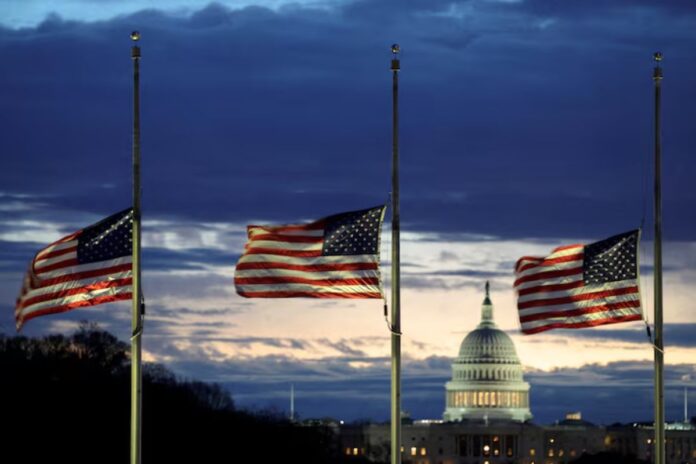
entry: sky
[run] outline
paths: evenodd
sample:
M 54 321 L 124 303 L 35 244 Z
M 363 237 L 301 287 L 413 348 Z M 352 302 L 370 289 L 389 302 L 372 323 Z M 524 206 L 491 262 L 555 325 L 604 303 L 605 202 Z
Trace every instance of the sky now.
M 36 251 L 44 245 L 128 206 L 131 198 L 132 69 L 129 33 L 141 31 L 143 234 L 143 286 L 148 308 L 143 343 L 145 360 L 164 364 L 180 376 L 223 383 L 241 407 L 288 411 L 291 383 L 300 417 L 386 420 L 389 415 L 389 335 L 379 300 L 246 300 L 234 294 L 233 275 L 249 223 L 296 223 L 386 202 L 390 189 L 391 135 L 391 43 L 401 44 L 400 102 L 403 406 L 415 418 L 439 418 L 444 410 L 444 386 L 463 337 L 479 323 L 484 284 L 489 279 L 497 324 L 513 338 L 531 386 L 531 407 L 537 423 L 550 423 L 575 410 L 597 424 L 652 419 L 652 350 L 642 322 L 524 336 L 519 333 L 512 287 L 514 262 L 523 255 L 544 255 L 558 245 L 599 240 L 642 225 L 641 292 L 647 321 L 652 324 L 653 51 L 663 51 L 663 217 L 666 416 L 671 421 L 683 419 L 683 386 L 696 386 L 696 217 L 694 121 L 696 117 L 696 6 L 690 1 L 415 0 L 253 1 L 7 1 L 0 2 L 0 55 L 5 63 L 0 78 L 0 334 L 14 335 L 13 307 L 24 271 Z M 114 303 L 31 320 L 22 331 L 30 336 L 73 332 L 81 319 L 96 322 L 125 341 L 130 333 L 130 305 Z M 382 243 L 383 274 L 389 289 L 391 241 L 388 212 Z M 696 412 L 696 387 L 689 395 Z

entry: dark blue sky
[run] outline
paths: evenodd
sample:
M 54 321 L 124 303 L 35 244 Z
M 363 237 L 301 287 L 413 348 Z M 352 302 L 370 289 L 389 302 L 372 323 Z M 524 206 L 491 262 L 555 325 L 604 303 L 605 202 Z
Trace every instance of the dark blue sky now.
M 649 194 L 650 158 L 652 151 L 652 51 L 664 51 L 665 237 L 694 239 L 694 215 L 685 214 L 696 198 L 688 183 L 696 174 L 692 122 L 695 118 L 693 77 L 694 9 L 685 2 L 582 2 L 527 1 L 523 2 L 467 1 L 389 1 L 349 2 L 327 10 L 296 6 L 275 11 L 256 6 L 234 11 L 213 3 L 184 18 L 152 9 L 100 22 L 69 21 L 53 15 L 34 28 L 0 30 L 2 55 L 9 64 L 1 76 L 4 137 L 2 181 L 4 192 L 51 195 L 43 202 L 101 212 L 119 208 L 129 196 L 130 72 L 128 30 L 142 31 L 144 209 L 150 217 L 173 216 L 211 220 L 243 220 L 262 211 L 265 218 L 290 220 L 310 209 L 319 213 L 382 201 L 389 192 L 390 110 L 389 43 L 400 41 L 403 51 L 401 131 L 404 223 L 408 229 L 484 233 L 515 237 L 583 235 L 595 236 L 638 225 L 643 217 L 643 196 Z
M 400 80 L 402 225 L 414 244 L 477 245 L 482 251 L 475 259 L 438 250 L 441 263 L 459 260 L 458 267 L 420 272 L 421 250 L 406 257 L 405 283 L 415 289 L 435 288 L 456 303 L 461 299 L 455 290 L 480 288 L 484 279 L 492 278 L 494 291 L 509 295 L 509 268 L 517 252 L 493 252 L 515 243 L 538 244 L 602 238 L 646 223 L 646 244 L 652 237 L 653 51 L 664 52 L 663 129 L 663 183 L 666 265 L 673 277 L 666 288 L 675 301 L 668 318 L 681 350 L 696 350 L 689 327 L 696 322 L 694 299 L 696 245 L 694 122 L 696 118 L 696 5 L 691 1 L 381 0 L 311 3 L 247 2 L 244 8 L 182 0 L 157 3 L 157 9 L 142 9 L 152 3 L 77 0 L 59 8 L 49 2 L 8 2 L 0 7 L 2 70 L 0 74 L 0 244 L 1 331 L 12 332 L 12 308 L 23 270 L 39 246 L 127 206 L 130 201 L 132 107 L 130 30 L 141 30 L 143 211 L 146 222 L 145 286 L 154 306 L 150 354 L 185 374 L 232 384 L 243 404 L 276 405 L 288 384 L 316 363 L 329 377 L 306 383 L 306 391 L 332 384 L 329 395 L 347 402 L 327 415 L 355 409 L 345 389 L 387 388 L 388 370 L 371 350 L 359 361 L 373 364 L 368 370 L 328 369 L 354 355 L 362 332 L 345 334 L 346 352 L 335 341 L 319 342 L 304 333 L 287 333 L 308 356 L 281 358 L 259 347 L 279 335 L 256 333 L 234 317 L 253 311 L 251 303 L 231 299 L 230 269 L 241 251 L 245 223 L 296 221 L 379 204 L 390 191 L 391 103 L 390 45 L 397 41 L 403 50 Z M 418 416 L 439 416 L 448 363 L 431 365 L 425 361 L 456 353 L 456 345 L 425 349 L 424 370 L 405 379 L 405 400 Z M 258 356 L 221 367 L 217 351 L 188 352 L 173 342 L 220 336 L 200 318 L 225 315 L 225 322 L 206 322 L 236 330 L 229 347 L 254 336 Z M 29 335 L 71 329 L 80 318 L 93 317 L 126 338 L 128 316 L 84 311 L 28 324 Z M 550 371 L 532 371 L 533 398 L 573 397 L 589 411 L 595 395 L 564 385 L 549 386 Z M 633 411 L 642 400 L 608 386 L 609 403 L 626 405 L 621 420 L 646 419 Z M 597 335 L 597 346 L 624 342 L 644 329 L 638 326 Z M 568 408 L 554 400 L 540 401 L 537 416 L 542 422 L 557 419 Z M 279 375 L 256 373 L 247 375 L 246 361 L 277 366 Z M 596 368 L 617 376 L 614 365 L 596 367 L 594 357 L 576 374 L 581 377 Z M 695 368 L 682 362 L 685 351 L 672 367 L 676 379 Z M 382 418 L 380 406 L 354 414 Z M 609 422 L 606 410 L 596 409 L 594 420 Z M 569 337 L 591 343 L 592 335 L 576 333 Z M 254 385 L 271 385 L 265 398 Z M 319 414 L 326 403 L 316 402 L 311 415 Z M 627 347 L 625 362 L 638 362 Z M 461 331 L 473 329 L 477 316 Z

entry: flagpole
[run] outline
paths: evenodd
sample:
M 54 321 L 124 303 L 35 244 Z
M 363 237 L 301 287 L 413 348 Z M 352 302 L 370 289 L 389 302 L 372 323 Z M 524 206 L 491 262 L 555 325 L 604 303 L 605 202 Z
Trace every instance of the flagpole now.
M 659 51 L 654 54 L 655 65 L 653 75 L 655 95 L 654 100 L 654 156 L 655 168 L 654 191 L 654 323 L 655 329 L 654 352 L 654 375 L 655 454 L 654 464 L 665 464 L 664 399 L 664 383 L 663 372 L 664 366 L 662 288 L 662 213 L 661 202 L 661 122 L 660 118 L 662 70 L 660 66 L 662 55 Z
M 392 53 L 391 68 L 393 76 L 393 139 L 392 162 L 392 236 L 391 297 L 392 301 L 391 324 L 391 354 L 392 358 L 391 369 L 391 464 L 401 464 L 401 356 L 400 303 L 400 220 L 399 197 L 399 163 L 398 140 L 398 73 L 400 69 L 400 62 L 398 56 L 400 49 L 398 43 L 391 46 Z
M 139 80 L 140 48 L 137 44 L 140 38 L 139 32 L 133 31 L 130 36 L 134 44 L 131 51 L 133 63 L 133 143 L 132 147 L 133 167 L 133 217 L 132 240 L 132 322 L 131 353 L 131 441 L 130 446 L 131 464 L 141 464 L 142 435 L 141 431 L 142 413 L 142 374 L 141 370 L 142 356 L 142 294 L 140 284 L 141 231 L 140 226 L 141 217 L 140 196 L 141 191 L 140 180 L 140 97 Z

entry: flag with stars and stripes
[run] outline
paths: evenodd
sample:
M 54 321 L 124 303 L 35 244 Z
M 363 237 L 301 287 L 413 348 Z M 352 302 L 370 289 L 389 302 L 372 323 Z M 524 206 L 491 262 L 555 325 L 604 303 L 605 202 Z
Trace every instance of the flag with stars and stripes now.
M 246 298 L 276 298 L 299 297 L 322 298 L 383 298 L 379 268 L 380 248 L 380 232 L 385 206 L 379 206 L 369 209 L 336 214 L 307 224 L 295 225 L 265 226 L 251 225 L 247 227 L 248 241 L 236 267 L 234 279 L 237 293 Z
M 517 294 L 517 304 L 522 333 L 531 334 L 557 328 L 580 328 L 643 319 L 640 299 L 638 269 L 638 246 L 640 231 L 635 230 L 587 245 L 573 245 L 556 248 L 548 257 L 522 257 L 516 262 L 514 287 Z
M 77 308 L 91 306 L 114 301 L 132 299 L 132 233 L 133 209 L 127 209 L 59 240 L 40 250 L 33 259 L 25 276 L 15 309 L 15 320 L 18 331 L 26 321 L 39 316 L 64 312 Z

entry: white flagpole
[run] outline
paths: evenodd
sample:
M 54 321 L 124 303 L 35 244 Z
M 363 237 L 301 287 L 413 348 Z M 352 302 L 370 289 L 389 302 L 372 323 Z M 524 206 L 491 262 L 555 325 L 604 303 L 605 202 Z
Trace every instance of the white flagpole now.
M 391 64 L 391 68 L 393 76 L 393 139 L 392 162 L 392 236 L 391 297 L 392 301 L 391 324 L 391 436 L 391 464 L 401 464 L 401 349 L 400 308 L 400 221 L 399 198 L 399 162 L 398 139 L 398 75 L 400 68 L 400 63 L 398 56 L 400 49 L 398 44 L 394 44 L 391 49 L 393 54 Z
M 655 124 L 654 131 L 654 160 L 655 164 L 654 195 L 654 324 L 655 328 L 654 351 L 654 409 L 655 445 L 654 460 L 655 464 L 665 464 L 664 382 L 663 372 L 664 368 L 662 286 L 662 218 L 661 195 L 661 124 L 660 115 L 662 70 L 660 66 L 662 54 L 658 52 L 653 55 L 656 63 L 653 75 L 655 94 L 654 120 Z
M 131 351 L 131 431 L 130 460 L 131 464 L 140 464 L 141 460 L 142 384 L 142 373 L 141 369 L 142 357 L 142 295 L 140 283 L 140 274 L 141 234 L 140 223 L 141 219 L 140 196 L 140 106 L 139 81 L 140 47 L 134 44 L 131 51 L 131 55 L 133 62 L 133 143 L 132 147 L 133 167 L 133 217 L 132 240 L 132 324 Z M 131 34 L 131 38 L 135 44 L 140 38 L 140 34 L 135 30 Z

